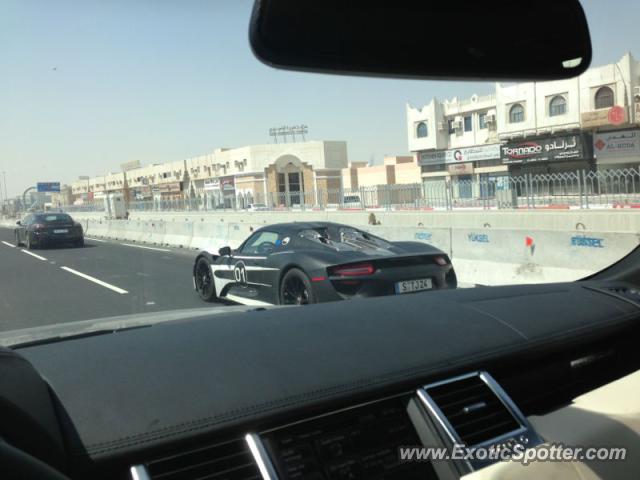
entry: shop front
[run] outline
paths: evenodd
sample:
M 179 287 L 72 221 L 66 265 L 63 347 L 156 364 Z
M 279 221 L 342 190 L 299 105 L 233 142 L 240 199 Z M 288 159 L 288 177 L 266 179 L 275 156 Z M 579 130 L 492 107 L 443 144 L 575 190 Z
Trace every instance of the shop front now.
M 453 199 L 485 198 L 494 195 L 496 180 L 500 176 L 508 176 L 507 167 L 502 166 L 500 160 L 500 144 L 490 144 L 431 152 L 421 152 L 417 158 L 422 168 L 423 183 L 426 191 L 439 192 L 444 189 L 448 189 Z M 492 181 L 490 186 L 487 180 L 490 172 Z
M 611 131 L 595 133 L 593 137 L 593 146 L 597 169 L 601 170 L 635 168 L 640 168 L 640 129 L 630 129 L 632 130 Z
M 593 147 L 591 135 L 586 133 L 579 134 L 531 138 L 504 144 L 501 148 L 501 155 L 502 163 L 509 166 L 510 177 L 522 177 L 526 175 L 555 174 L 585 170 L 589 171 L 594 169 Z

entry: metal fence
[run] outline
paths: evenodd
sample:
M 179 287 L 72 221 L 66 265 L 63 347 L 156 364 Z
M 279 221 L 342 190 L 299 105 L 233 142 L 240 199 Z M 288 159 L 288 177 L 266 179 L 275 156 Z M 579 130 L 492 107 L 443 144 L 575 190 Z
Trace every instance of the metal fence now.
M 145 201 L 128 201 L 127 211 L 232 211 L 247 210 L 251 211 L 356 210 L 386 210 L 390 211 L 413 210 L 499 209 L 574 208 L 611 208 L 631 206 L 640 206 L 640 168 L 616 170 L 592 171 L 579 170 L 571 172 L 544 174 L 527 174 L 520 176 L 489 176 L 466 180 L 455 178 L 428 178 L 421 184 L 383 185 L 363 187 L 356 189 L 342 189 L 284 193 L 223 195 L 204 192 L 192 198 L 157 199 Z M 90 204 L 62 207 L 69 212 L 105 211 L 105 201 L 97 201 Z

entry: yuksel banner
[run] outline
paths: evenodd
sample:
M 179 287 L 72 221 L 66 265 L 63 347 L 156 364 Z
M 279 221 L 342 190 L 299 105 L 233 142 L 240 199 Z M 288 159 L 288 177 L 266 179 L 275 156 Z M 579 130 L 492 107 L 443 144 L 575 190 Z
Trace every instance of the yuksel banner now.
M 543 161 L 582 159 L 588 159 L 592 158 L 592 143 L 591 136 L 585 133 L 581 134 L 528 139 L 504 144 L 501 148 L 501 156 L 502 162 L 506 164 L 513 163 L 525 163 Z

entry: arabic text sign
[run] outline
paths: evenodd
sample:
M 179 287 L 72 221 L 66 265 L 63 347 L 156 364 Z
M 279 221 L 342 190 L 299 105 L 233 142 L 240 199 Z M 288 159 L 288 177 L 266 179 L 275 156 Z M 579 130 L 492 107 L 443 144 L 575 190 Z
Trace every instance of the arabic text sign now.
M 496 159 L 500 157 L 500 144 L 486 145 L 471 147 L 432 152 L 425 152 L 420 155 L 420 165 L 449 164 Z
M 204 182 L 204 190 L 206 191 L 219 190 L 220 188 L 220 181 L 217 179 L 212 179 L 212 180 Z
M 581 123 L 583 128 L 589 128 L 608 125 L 618 125 L 627 122 L 627 111 L 626 107 L 614 106 L 609 109 L 603 109 L 585 112 L 581 113 Z
M 591 157 L 591 142 L 590 137 L 585 134 L 570 135 L 526 140 L 516 142 L 509 142 L 501 147 L 503 163 L 525 163 L 541 161 L 563 160 L 576 159 L 583 159 Z
M 594 135 L 594 152 L 597 158 L 603 158 L 621 156 L 640 156 L 640 130 L 627 130 L 623 131 L 598 133 Z
M 38 182 L 37 185 L 37 192 L 60 192 L 60 182 Z

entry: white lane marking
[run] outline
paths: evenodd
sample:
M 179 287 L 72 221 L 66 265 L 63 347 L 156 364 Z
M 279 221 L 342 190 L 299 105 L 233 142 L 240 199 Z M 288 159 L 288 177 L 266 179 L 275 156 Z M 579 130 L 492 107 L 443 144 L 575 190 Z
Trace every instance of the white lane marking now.
M 85 237 L 85 239 L 92 241 L 104 243 L 109 243 L 105 240 L 103 240 L 89 237 Z
M 257 300 L 247 298 L 238 296 L 231 294 L 227 294 L 222 298 L 228 299 L 237 303 L 238 303 L 250 306 L 273 306 L 273 304 Z
M 155 305 L 155 302 L 153 301 L 149 301 L 144 305 Z
M 8 242 L 4 241 L 2 241 L 2 243 L 10 247 L 15 248 L 15 245 L 12 244 Z
M 38 259 L 43 261 L 47 261 L 47 259 L 46 258 L 36 254 L 27 250 L 22 249 L 21 251 L 26 254 L 30 255 Z
M 91 276 L 75 270 L 65 266 L 59 268 L 81 277 L 87 280 L 95 283 L 104 287 L 112 290 L 120 294 L 126 294 L 130 292 L 105 282 Z
M 156 251 L 167 252 L 171 252 L 171 250 L 154 247 L 151 247 L 139 245 L 130 244 L 126 243 L 122 243 L 121 245 L 138 248 L 146 249 Z

